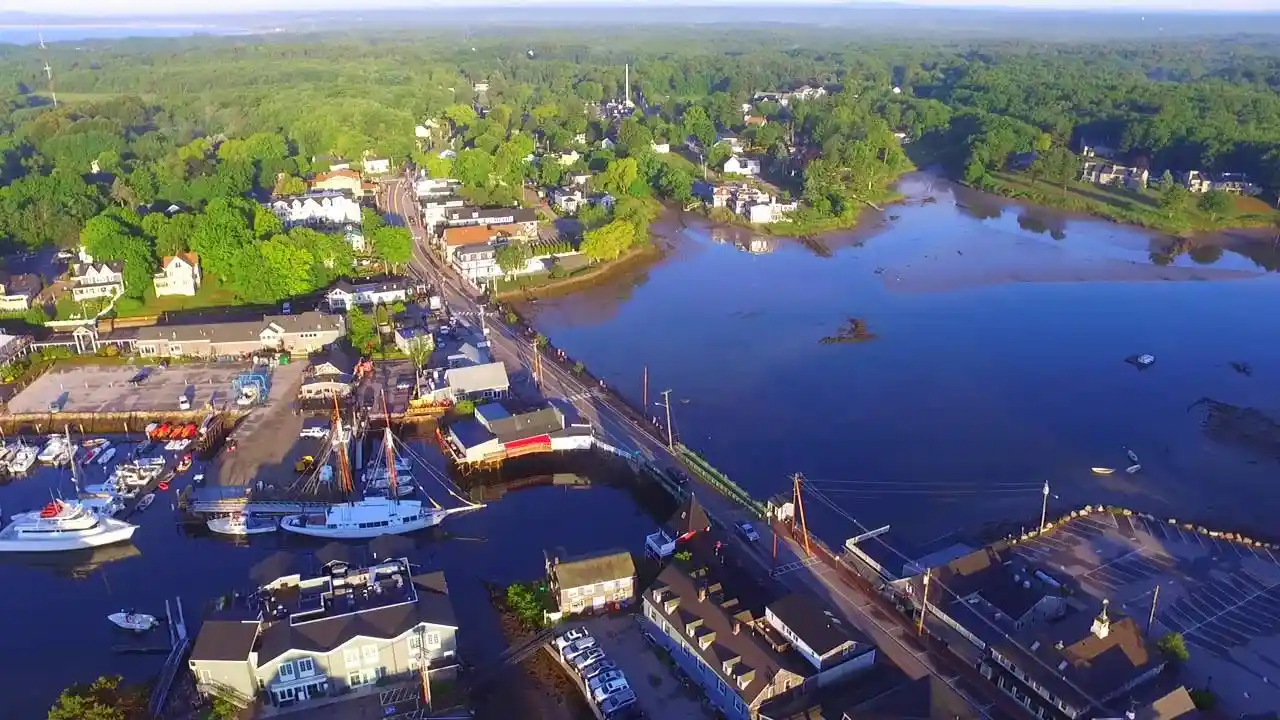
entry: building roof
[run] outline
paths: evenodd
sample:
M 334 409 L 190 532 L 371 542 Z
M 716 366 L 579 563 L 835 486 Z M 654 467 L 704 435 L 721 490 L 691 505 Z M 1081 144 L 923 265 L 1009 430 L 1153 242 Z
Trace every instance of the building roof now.
M 327 315 L 314 310 L 298 314 L 265 316 L 260 320 L 178 325 L 157 325 L 138 328 L 137 336 L 138 342 L 152 342 L 166 340 L 173 342 L 207 342 L 214 343 L 254 341 L 258 339 L 262 331 L 273 325 L 287 334 L 306 332 L 335 332 L 342 333 L 344 329 L 342 317 L 338 315 Z
M 202 624 L 197 640 L 191 654 L 191 659 L 197 661 L 245 661 L 248 657 L 258 633 L 259 624 L 257 620 L 223 620 L 209 619 Z
M 487 346 L 482 348 L 467 342 L 464 342 L 458 347 L 456 352 L 451 353 L 447 358 L 451 362 L 456 359 L 465 361 L 470 364 L 475 365 L 483 364 L 491 362 L 491 358 Z
M 43 281 L 39 275 L 28 273 L 12 274 L 0 273 L 0 283 L 3 287 L 4 294 L 11 296 L 21 296 L 33 297 L 39 294 L 43 287 Z
M 723 582 L 711 582 L 706 567 L 696 568 L 689 574 L 677 562 L 665 566 L 644 599 L 670 624 L 672 634 L 678 634 L 715 674 L 748 704 L 755 700 L 783 669 L 802 677 L 806 676 L 809 667 L 803 661 L 777 651 L 756 632 L 754 622 L 759 616 L 740 603 L 739 599 L 725 588 Z
M 467 418 L 450 424 L 449 431 L 452 437 L 465 449 L 474 448 L 494 440 L 494 436 L 475 418 Z
M 1181 686 L 1145 707 L 1139 709 L 1136 713 L 1136 720 L 1195 720 L 1201 716 L 1186 688 Z
M 1025 560 L 1008 551 L 1008 544 L 1001 542 L 983 548 L 953 560 L 933 570 L 932 577 L 958 596 L 966 597 L 976 593 L 1009 618 L 1021 618 L 1045 597 L 1045 589 L 1037 582 L 1031 582 L 1034 571 Z M 917 585 L 921 579 L 917 577 L 912 579 Z
M 490 429 L 504 444 L 561 430 L 564 426 L 564 416 L 558 408 L 550 406 L 538 410 L 512 415 L 506 418 L 495 419 L 489 423 Z
M 932 674 L 901 685 L 845 711 L 845 716 L 850 720 L 976 720 L 981 716 L 938 676 Z
M 481 256 L 486 254 L 495 252 L 495 247 L 487 243 L 483 244 L 473 244 L 460 247 L 456 252 L 455 256 L 461 261 L 469 261 L 475 256 Z
M 465 207 L 447 209 L 445 215 L 447 221 L 454 221 L 466 219 L 493 219 L 513 217 L 513 223 L 537 222 L 537 215 L 533 209 L 512 207 L 482 208 L 463 206 Z
M 446 228 L 443 234 L 444 243 L 449 246 L 457 247 L 471 245 L 487 244 L 495 234 L 494 230 L 485 225 L 471 225 Z
M 478 392 L 489 390 L 506 390 L 510 385 L 505 366 L 500 362 L 492 362 L 484 364 L 453 368 L 445 370 L 445 381 L 448 386 L 456 391 L 467 393 Z
M 70 272 L 73 277 L 80 277 L 86 275 L 91 269 L 101 274 L 105 269 L 119 274 L 123 272 L 124 266 L 122 262 L 114 261 L 110 262 L 80 263 L 75 263 L 70 266 Z
M 854 628 L 838 618 L 808 594 L 793 593 L 769 604 L 766 608 L 821 658 L 848 644 L 861 645 L 864 651 L 874 649 L 869 640 Z
M 172 261 L 177 258 L 181 258 L 186 263 L 194 267 L 198 265 L 199 261 L 199 255 L 194 252 L 183 252 L 173 256 L 166 256 L 162 259 L 161 268 L 167 268 Z
M 709 518 L 694 494 L 690 493 L 687 498 L 668 520 L 666 526 L 678 537 L 709 529 L 711 524 Z
M 636 568 L 630 552 L 623 550 L 612 550 L 604 553 L 578 557 L 573 559 L 560 559 L 554 554 L 549 554 L 553 564 L 552 571 L 562 589 L 581 587 L 623 578 L 630 578 L 636 576 Z
M 333 170 L 317 174 L 312 179 L 313 184 L 327 181 L 331 179 L 342 178 L 351 179 L 356 181 L 360 181 L 361 177 L 359 173 L 353 170 L 347 169 L 341 169 L 339 170 Z
M 401 291 L 407 291 L 411 285 L 410 279 L 402 277 L 388 278 L 372 282 L 353 283 L 344 278 L 335 282 L 329 293 L 340 291 L 350 294 L 359 293 L 381 293 Z

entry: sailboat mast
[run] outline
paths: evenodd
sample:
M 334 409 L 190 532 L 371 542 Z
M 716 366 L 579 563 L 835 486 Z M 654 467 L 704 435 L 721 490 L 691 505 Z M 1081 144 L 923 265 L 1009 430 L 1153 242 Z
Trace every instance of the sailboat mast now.
M 354 490 L 351 477 L 349 464 L 346 452 L 346 441 L 343 437 L 341 419 L 336 397 L 334 397 L 334 404 L 333 425 L 331 434 L 334 447 L 338 453 L 339 478 L 341 490 L 349 496 Z
M 70 438 L 69 427 L 64 425 L 65 434 L 67 439 L 69 456 L 69 462 L 73 484 L 78 495 L 81 491 L 81 487 L 79 481 L 76 462 L 76 448 L 71 442 Z
M 385 391 L 382 395 L 385 422 L 384 435 L 384 443 L 386 459 L 389 476 L 389 481 L 390 499 L 394 502 L 398 503 L 398 496 L 397 479 L 393 446 L 393 436 L 390 427 L 390 420 L 389 409 L 386 402 Z

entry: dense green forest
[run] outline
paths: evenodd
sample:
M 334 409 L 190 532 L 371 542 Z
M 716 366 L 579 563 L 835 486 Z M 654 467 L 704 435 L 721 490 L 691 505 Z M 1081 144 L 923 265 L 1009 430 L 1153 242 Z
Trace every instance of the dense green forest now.
M 694 169 L 650 153 L 650 143 L 697 138 L 720 161 L 714 139 L 725 132 L 740 135 L 765 162 L 766 174 L 803 201 L 799 220 L 814 220 L 851 214 L 910 165 L 894 132 L 916 141 L 920 161 L 939 161 L 957 178 L 983 187 L 1014 153 L 1039 152 L 1036 173 L 1065 174 L 1075 165 L 1069 151 L 1081 140 L 1107 145 L 1154 171 L 1208 170 L 1242 172 L 1274 190 L 1280 186 L 1280 50 L 1267 39 L 1144 41 L 1123 44 L 853 42 L 821 29 L 690 28 L 533 30 L 516 37 L 497 33 L 463 39 L 437 34 L 279 36 L 54 44 L 47 51 L 9 46 L 0 50 L 0 233 L 14 246 L 90 244 L 105 258 L 124 260 L 137 278 L 152 270 L 158 256 L 192 248 L 206 257 L 206 269 L 241 300 L 269 300 L 317 287 L 346 270 L 333 239 L 311 231 L 285 231 L 255 202 L 304 187 L 300 179 L 327 168 L 330 155 L 357 161 L 368 153 L 459 178 L 476 202 L 515 203 L 525 182 L 554 187 L 575 172 L 595 172 L 603 189 L 620 196 L 690 198 Z M 584 112 L 584 104 L 621 96 L 626 62 L 641 110 L 619 128 L 616 148 L 598 148 L 607 127 Z M 748 128 L 742 107 L 757 91 L 788 90 L 806 82 L 833 89 L 826 98 L 789 104 L 758 102 L 752 110 L 770 122 Z M 624 231 L 595 234 L 599 257 L 614 255 Z M 530 156 L 585 150 L 574 162 L 528 162 Z M 55 71 L 59 106 L 52 108 L 43 66 L 45 54 Z M 385 236 L 388 263 L 403 262 L 402 239 Z M 145 211 L 172 203 L 184 210 L 166 218 Z M 610 214 L 587 224 L 598 232 L 617 219 Z M 428 138 L 415 138 L 414 127 L 430 120 Z M 624 215 L 646 218 L 636 205 L 624 205 Z

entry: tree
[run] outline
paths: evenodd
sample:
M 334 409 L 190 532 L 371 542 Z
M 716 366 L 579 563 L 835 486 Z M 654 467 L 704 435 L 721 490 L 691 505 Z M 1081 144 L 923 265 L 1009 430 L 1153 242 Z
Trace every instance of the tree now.
M 1169 658 L 1178 662 L 1184 662 L 1190 658 L 1190 654 L 1186 646 L 1184 638 L 1181 633 L 1171 632 L 1162 637 L 1157 644 L 1158 649 Z
M 465 186 L 473 188 L 486 188 L 490 186 L 494 167 L 492 156 L 479 149 L 473 148 L 462 150 L 454 163 L 455 178 Z
M 543 627 L 545 623 L 546 593 L 545 586 L 517 583 L 508 587 L 506 595 L 506 603 L 508 607 L 528 628 L 535 629 Z
M 686 171 L 664 163 L 657 166 L 657 170 L 654 179 L 654 187 L 661 196 L 674 200 L 684 205 L 693 199 L 692 192 L 694 180 L 693 176 Z
M 1187 207 L 1190 197 L 1190 192 L 1183 186 L 1174 182 L 1162 185 L 1160 192 L 1159 203 L 1167 216 L 1171 218 L 1183 212 Z
M 366 234 L 375 255 L 392 268 L 408 264 L 413 256 L 413 241 L 411 233 L 405 228 L 390 226 L 383 226 L 371 234 Z
M 1211 190 L 1201 195 L 1197 203 L 1200 210 L 1209 215 L 1211 219 L 1215 222 L 1229 211 L 1232 205 L 1232 199 L 1229 193 L 1219 190 Z
M 415 367 L 420 370 L 426 365 L 434 351 L 434 340 L 432 335 L 428 334 L 424 334 L 412 338 L 408 345 L 408 350 L 407 354 Z
M 639 176 L 638 164 L 635 158 L 623 158 L 609 163 L 600 179 L 601 189 L 615 195 L 622 195 L 629 194 L 631 188 Z
M 122 685 L 122 678 L 117 676 L 99 678 L 89 685 L 75 685 L 63 691 L 48 713 L 47 720 L 127 720 L 132 717 L 140 717 L 145 710 L 145 698 L 139 690 Z
M 433 153 L 426 156 L 424 167 L 429 177 L 434 178 L 449 178 L 453 177 L 453 169 L 454 163 L 452 159 L 448 157 L 442 157 L 437 153 Z
M 521 243 L 509 243 L 495 250 L 495 260 L 502 271 L 507 274 L 512 274 L 524 268 L 527 264 L 531 254 L 527 246 Z
M 150 285 L 156 266 L 156 260 L 152 244 L 141 234 L 140 219 L 131 210 L 113 210 L 89 219 L 81 233 L 81 242 L 89 254 L 99 261 L 123 263 L 124 295 L 133 298 L 142 298 Z
M 258 241 L 284 233 L 283 221 L 272 211 L 267 207 L 255 205 L 253 212 L 253 235 Z
M 652 144 L 653 140 L 650 130 L 641 123 L 636 117 L 632 116 L 622 122 L 618 132 L 619 148 L 624 155 L 633 156 L 639 153 L 647 153 L 652 152 Z
M 709 147 L 715 139 L 716 134 L 715 127 L 705 109 L 697 105 L 689 107 L 685 112 L 682 121 L 682 131 L 685 136 L 695 138 L 703 148 Z
M 617 220 L 594 230 L 590 230 L 585 233 L 580 249 L 589 258 L 595 261 L 610 261 L 616 259 L 631 246 L 635 238 L 635 227 L 630 223 L 625 221 Z
M 374 322 L 364 311 L 357 307 L 351 307 L 347 314 L 347 337 L 353 348 L 366 356 L 376 350 L 378 345 L 378 333 Z
M 307 185 L 305 181 L 297 176 L 289 175 L 285 175 L 279 178 L 275 188 L 275 195 L 282 197 L 286 197 L 304 195 L 307 191 Z
M 190 247 L 201 256 L 202 271 L 224 280 L 230 280 L 237 256 L 252 242 L 253 236 L 249 221 L 250 214 L 240 202 L 222 198 L 211 201 L 199 218 L 190 239 Z
M 288 237 L 280 233 L 256 246 L 264 263 L 260 271 L 265 274 L 272 300 L 279 300 L 304 294 L 312 290 L 312 267 L 315 260 L 309 251 L 292 243 Z
M 455 403 L 452 409 L 455 414 L 461 416 L 473 415 L 475 410 L 475 405 L 474 401 L 463 399 Z

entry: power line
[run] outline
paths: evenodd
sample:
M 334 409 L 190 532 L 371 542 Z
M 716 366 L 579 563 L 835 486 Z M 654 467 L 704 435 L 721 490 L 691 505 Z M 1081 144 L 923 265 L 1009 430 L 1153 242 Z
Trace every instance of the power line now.
M 1022 651 L 1050 674 L 1060 678 L 1070 687 L 1096 707 L 1103 708 L 1102 704 L 1065 676 L 1044 662 L 1039 656 L 1023 647 L 1002 628 L 981 613 L 972 613 L 1007 640 Z M 868 532 L 867 528 L 845 510 L 837 505 L 821 491 L 809 487 L 809 492 L 818 500 L 852 523 L 863 533 Z M 884 547 L 907 563 L 915 562 L 913 560 L 881 538 L 877 538 Z M 935 584 L 945 593 L 959 603 L 965 601 L 941 581 Z M 927 612 L 927 604 L 921 610 L 922 614 Z

